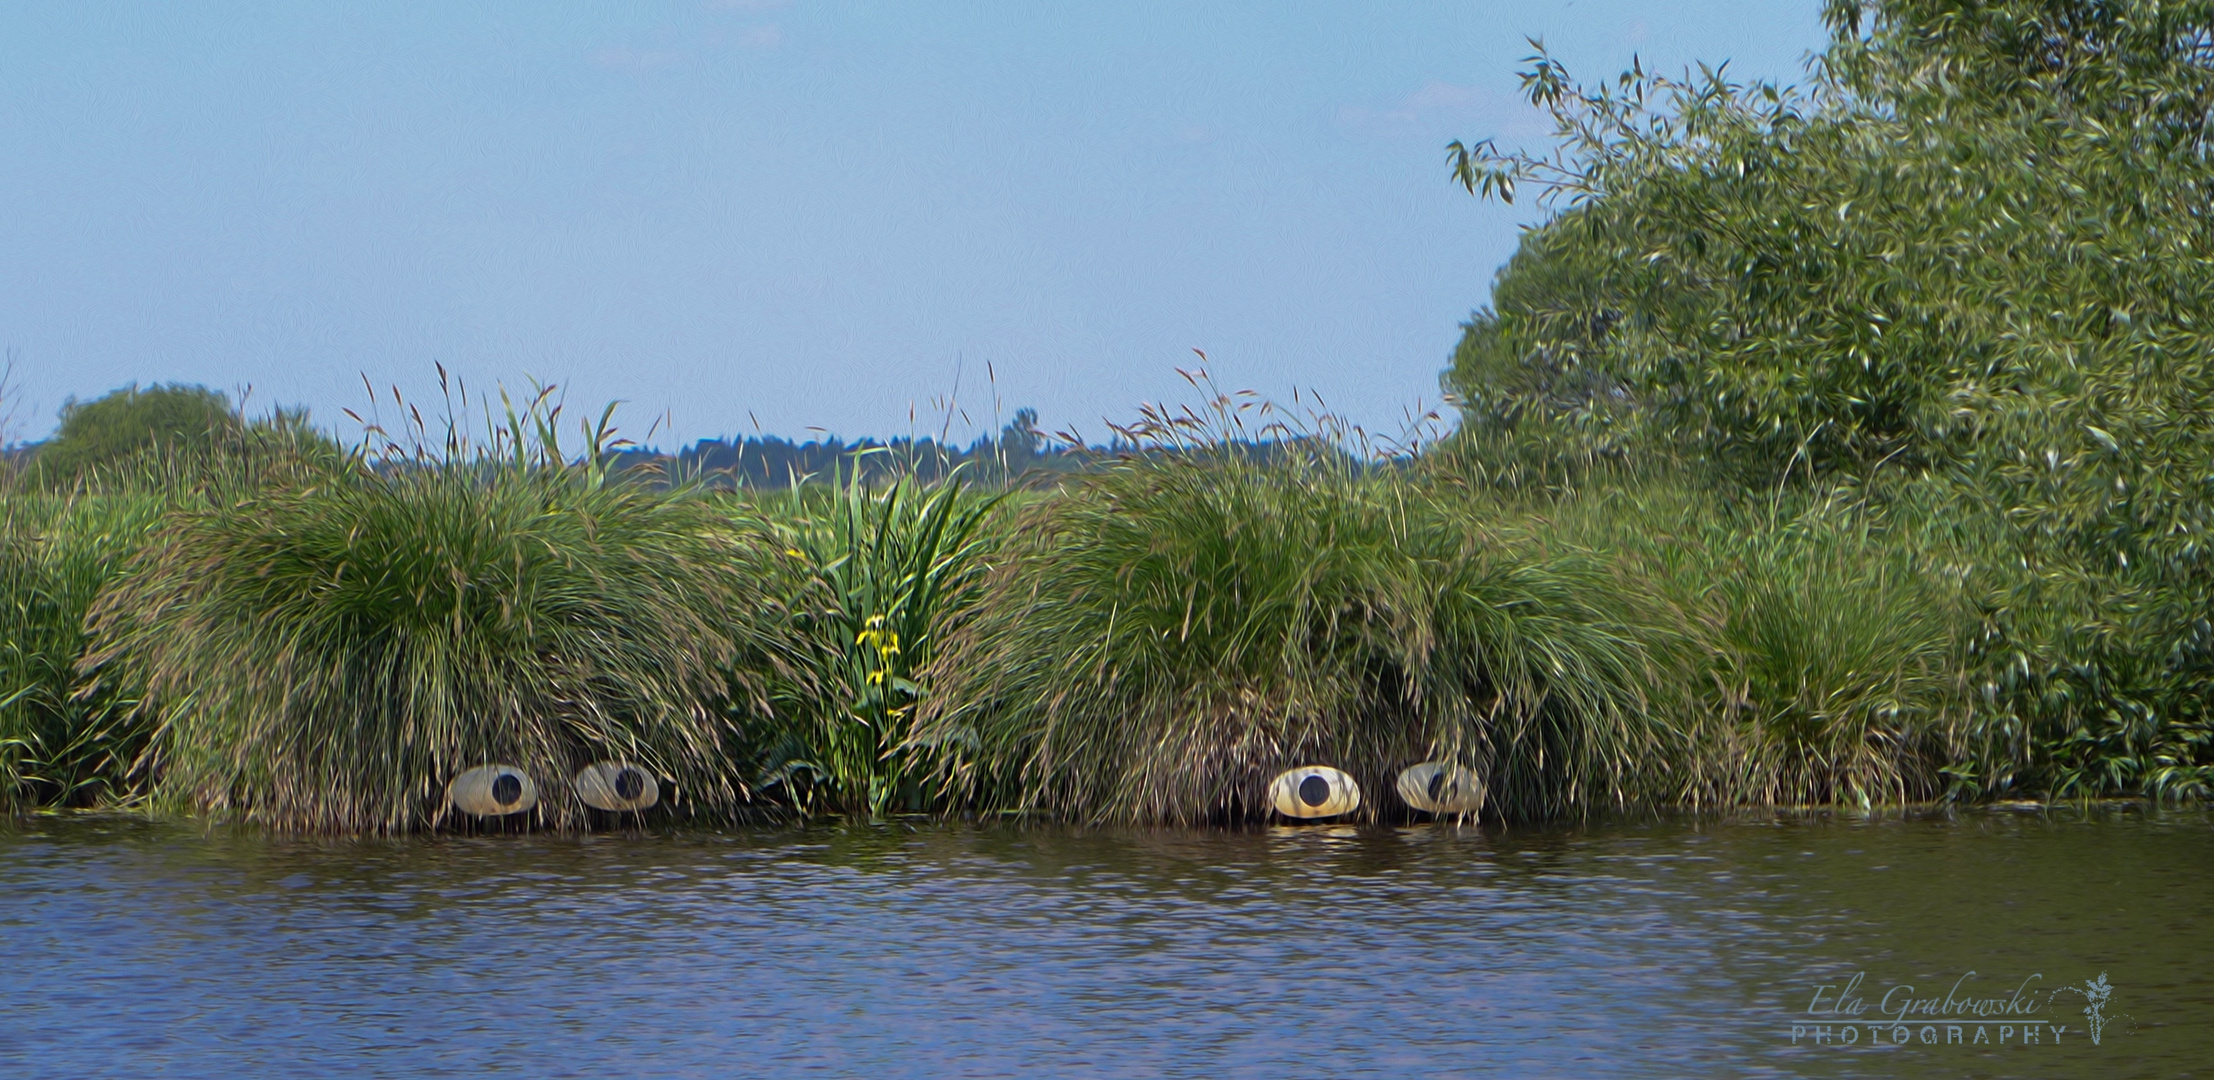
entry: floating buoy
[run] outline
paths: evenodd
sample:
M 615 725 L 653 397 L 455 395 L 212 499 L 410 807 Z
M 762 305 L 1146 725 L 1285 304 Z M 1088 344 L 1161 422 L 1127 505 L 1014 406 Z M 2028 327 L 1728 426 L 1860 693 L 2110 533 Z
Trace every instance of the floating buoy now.
M 1395 786 L 1400 796 L 1409 806 L 1432 814 L 1449 815 L 1473 814 L 1480 810 L 1485 796 L 1484 783 L 1476 773 L 1464 766 L 1441 762 L 1424 762 L 1407 768 L 1399 774 Z
M 535 805 L 538 795 L 536 784 L 516 767 L 494 764 L 472 768 L 455 777 L 448 787 L 448 798 L 454 806 L 469 814 L 482 817 L 498 817 L 526 811 Z
M 587 765 L 574 777 L 574 787 L 580 799 L 593 808 L 610 812 L 629 812 L 642 811 L 656 805 L 659 796 L 657 783 L 649 772 L 634 764 L 602 761 Z
M 1310 765 L 1285 772 L 1273 780 L 1269 790 L 1271 802 L 1277 811 L 1287 817 L 1306 819 L 1333 817 L 1348 813 L 1359 807 L 1361 799 L 1359 787 L 1352 777 L 1343 771 L 1328 766 Z

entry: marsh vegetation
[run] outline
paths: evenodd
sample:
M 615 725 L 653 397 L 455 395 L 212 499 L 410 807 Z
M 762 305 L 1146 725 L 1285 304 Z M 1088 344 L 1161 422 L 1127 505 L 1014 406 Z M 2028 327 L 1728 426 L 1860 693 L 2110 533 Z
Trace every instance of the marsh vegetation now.
M 1617 807 L 2205 795 L 2214 779 L 2214 634 L 2207 581 L 2214 343 L 2208 336 L 2214 5 L 1889 0 L 1825 5 L 1835 38 L 1804 89 L 1634 73 L 1585 88 L 1540 52 L 1526 86 L 1560 124 L 1550 156 L 1456 145 L 1452 165 L 1473 194 L 1551 200 L 1461 342 L 1445 381 L 1461 414 L 1449 438 L 1382 454 L 1355 432 L 1199 383 L 1192 409 L 1150 411 L 1079 468 L 1064 449 L 1034 482 L 875 448 L 778 492 L 637 467 L 602 415 L 575 428 L 550 396 L 401 431 L 341 449 L 294 416 L 250 424 L 230 409 L 196 430 L 36 457 L 0 502 L 0 795 L 16 805 L 134 803 L 306 829 L 399 831 L 452 825 L 442 786 L 461 769 L 499 759 L 541 778 L 535 823 L 571 829 L 601 822 L 564 785 L 585 762 L 620 758 L 656 771 L 670 815 L 1040 813 L 1078 821 L 1203 822 L 1262 818 L 1269 778 L 1292 765 L 1333 764 L 1378 794 L 1415 761 L 1458 762 L 1484 779 L 1487 815 L 1526 820 Z M 1374 797 L 1363 816 L 1408 812 Z

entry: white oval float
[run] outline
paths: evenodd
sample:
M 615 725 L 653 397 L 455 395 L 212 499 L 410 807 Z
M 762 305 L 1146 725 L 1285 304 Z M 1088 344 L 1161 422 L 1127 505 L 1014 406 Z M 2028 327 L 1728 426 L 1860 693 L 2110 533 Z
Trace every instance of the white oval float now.
M 498 817 L 526 811 L 534 806 L 538 798 L 537 786 L 528 776 L 513 766 L 492 764 L 469 769 L 453 779 L 448 788 L 448 798 L 456 808 L 478 817 Z
M 658 785 L 652 774 L 642 767 L 630 763 L 601 761 L 587 765 L 574 776 L 574 786 L 579 798 L 591 807 L 608 812 L 636 812 L 650 808 L 658 802 Z
M 1397 792 L 1409 806 L 1432 814 L 1447 815 L 1474 814 L 1481 809 L 1485 795 L 1484 781 L 1468 767 L 1442 762 L 1423 762 L 1402 770 L 1396 781 Z
M 1312 765 L 1290 770 L 1275 777 L 1269 788 L 1270 799 L 1277 812 L 1287 817 L 1302 819 L 1334 817 L 1356 810 L 1361 802 L 1360 789 L 1352 777 L 1343 771 L 1328 766 Z

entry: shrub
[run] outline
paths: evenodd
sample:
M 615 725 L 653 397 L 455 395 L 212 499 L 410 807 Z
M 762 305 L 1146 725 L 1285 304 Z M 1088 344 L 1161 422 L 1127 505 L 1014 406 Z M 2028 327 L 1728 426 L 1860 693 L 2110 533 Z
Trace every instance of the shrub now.
M 207 445 L 245 426 L 225 395 L 202 387 L 174 383 L 142 389 L 133 384 L 88 402 L 68 401 L 63 408 L 57 435 L 38 449 L 32 465 L 49 483 L 66 484 L 97 468 L 118 464 L 143 453 Z

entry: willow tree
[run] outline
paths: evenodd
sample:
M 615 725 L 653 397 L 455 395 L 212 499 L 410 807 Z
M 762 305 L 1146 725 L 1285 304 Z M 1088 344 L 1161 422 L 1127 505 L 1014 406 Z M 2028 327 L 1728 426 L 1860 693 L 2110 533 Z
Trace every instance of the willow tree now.
M 1542 154 L 1460 142 L 1448 148 L 1455 177 L 1474 194 L 1511 200 L 1531 191 L 1553 214 L 1531 232 L 1466 331 L 1447 377 L 1470 439 L 1565 454 L 1682 461 L 1726 484 L 1849 483 L 1938 490 L 2000 523 L 1984 569 L 2012 566 L 1990 593 L 1985 738 L 2036 751 L 2045 784 L 2064 790 L 2203 787 L 2209 779 L 2207 699 L 2214 686 L 2214 603 L 2207 552 L 2214 511 L 2214 225 L 2207 212 L 2214 189 L 2214 2 L 2161 0 L 1829 0 L 1823 11 L 1831 36 L 1802 86 L 1735 82 L 1719 67 L 1672 79 L 1634 68 L 1606 85 L 1580 85 L 1540 47 L 1523 79 L 1528 98 L 1553 116 L 1557 139 Z M 1988 789 L 2017 779 L 1989 753 L 1963 779 Z

